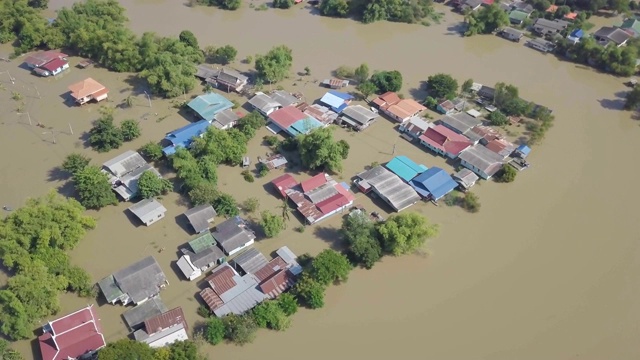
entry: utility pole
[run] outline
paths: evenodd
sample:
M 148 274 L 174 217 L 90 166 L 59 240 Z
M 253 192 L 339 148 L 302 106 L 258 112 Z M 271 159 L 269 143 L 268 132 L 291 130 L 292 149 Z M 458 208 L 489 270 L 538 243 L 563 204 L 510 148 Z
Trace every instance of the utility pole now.
M 41 99 L 41 96 L 36 86 L 35 85 L 34 83 L 34 88 L 38 97 L 38 99 Z
M 149 94 L 145 91 L 144 92 L 147 97 L 150 109 L 152 107 L 151 103 L 151 99 Z
M 396 145 L 395 143 L 393 144 L 392 155 L 395 155 L 396 149 Z
M 9 71 L 7 69 L 7 73 L 9 77 L 11 82 L 12 82 L 12 85 L 15 85 L 15 79 L 11 76 Z
M 71 124 L 69 122 L 69 129 L 72 136 L 74 134 L 72 128 Z
M 27 114 L 29 123 L 30 126 L 34 126 L 32 124 L 32 120 L 31 120 L 29 112 L 25 112 L 27 113 L 18 113 L 19 115 L 26 114 Z

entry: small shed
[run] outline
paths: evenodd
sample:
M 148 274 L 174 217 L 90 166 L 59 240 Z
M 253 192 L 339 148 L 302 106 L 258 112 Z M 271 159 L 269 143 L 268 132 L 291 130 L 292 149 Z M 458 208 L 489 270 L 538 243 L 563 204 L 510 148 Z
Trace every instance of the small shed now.
M 132 330 L 136 330 L 144 324 L 145 320 L 161 314 L 167 311 L 168 309 L 159 296 L 156 296 L 126 311 L 122 315 L 128 327 Z
M 466 113 L 471 116 L 475 118 L 477 118 L 481 116 L 481 114 L 478 110 L 472 109 L 471 109 L 466 112 Z
M 457 182 L 462 190 L 466 191 L 472 187 L 476 183 L 479 178 L 475 173 L 468 169 L 464 168 L 453 175 L 453 179 Z
M 185 217 L 186 217 L 196 233 L 202 233 L 209 230 L 209 224 L 213 222 L 217 214 L 214 208 L 211 205 L 206 204 L 197 206 L 188 210 L 184 213 Z
M 167 210 L 161 203 L 154 199 L 145 199 L 128 208 L 129 211 L 134 215 L 143 223 L 148 226 L 163 218 Z
M 246 273 L 254 273 L 269 263 L 267 259 L 258 249 L 252 248 L 241 253 L 241 254 L 234 258 L 232 262 L 235 269 L 238 267 Z
M 332 89 L 338 89 L 349 86 L 349 80 L 344 80 L 332 78 L 330 79 L 325 79 L 321 84 Z
M 524 144 L 522 144 L 516 149 L 514 153 L 516 156 L 524 159 L 525 158 L 530 154 L 531 150 L 531 148 Z

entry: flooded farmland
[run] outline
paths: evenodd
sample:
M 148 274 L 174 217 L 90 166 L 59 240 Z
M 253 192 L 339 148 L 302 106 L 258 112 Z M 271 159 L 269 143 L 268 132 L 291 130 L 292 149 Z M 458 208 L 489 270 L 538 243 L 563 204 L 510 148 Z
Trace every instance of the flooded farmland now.
M 411 207 L 441 226 L 441 235 L 429 244 L 429 254 L 387 259 L 372 270 L 355 270 L 346 284 L 329 289 L 325 309 L 296 313 L 292 327 L 285 333 L 261 331 L 255 343 L 244 347 L 229 346 L 205 347 L 211 358 L 253 359 L 267 355 L 284 359 L 382 359 L 400 356 L 410 359 L 638 359 L 640 331 L 640 255 L 636 210 L 640 195 L 626 180 L 640 176 L 635 155 L 640 153 L 640 123 L 621 110 L 622 81 L 488 35 L 465 39 L 454 33 L 459 17 L 447 14 L 442 24 L 425 26 L 383 23 L 368 25 L 316 16 L 307 9 L 255 11 L 246 7 L 236 12 L 188 7 L 176 1 L 123 0 L 134 31 L 176 36 L 183 29 L 193 30 L 202 46 L 232 44 L 239 50 L 239 58 L 265 52 L 274 45 L 285 44 L 293 49 L 295 72 L 309 65 L 313 76 L 288 90 L 302 91 L 308 99 L 318 98 L 324 91 L 309 80 L 326 78 L 339 65 L 355 66 L 366 61 L 373 69 L 401 71 L 405 78 L 404 95 L 422 96 L 421 81 L 440 71 L 490 85 L 502 81 L 519 86 L 521 97 L 553 108 L 557 122 L 530 157 L 532 168 L 520 174 L 514 184 L 483 183 L 474 189 L 483 203 L 479 214 L 468 214 L 457 208 L 422 204 Z M 20 206 L 26 198 L 39 196 L 54 188 L 70 194 L 67 182 L 53 169 L 72 151 L 84 152 L 97 164 L 188 123 L 166 100 L 152 99 L 150 108 L 139 85 L 126 74 L 114 74 L 101 69 L 73 70 L 56 79 L 36 78 L 18 67 L 20 60 L 0 64 L 0 146 L 0 198 L 3 205 Z M 160 200 L 168 208 L 167 218 L 148 228 L 135 226 L 125 213 L 127 203 L 90 213 L 98 218 L 98 225 L 74 251 L 71 257 L 97 280 L 145 256 L 154 254 L 171 283 L 160 295 L 169 308 L 182 305 L 190 323 L 197 321 L 196 283 L 183 281 L 175 271 L 176 248 L 190 238 L 179 216 L 187 207 L 175 193 Z M 89 76 L 109 87 L 112 106 L 132 94 L 139 98 L 134 108 L 117 110 L 115 120 L 138 119 L 143 127 L 142 138 L 103 155 L 84 147 L 83 134 L 97 117 L 97 105 L 67 108 L 62 97 L 68 85 Z M 396 155 L 406 155 L 424 165 L 451 168 L 442 160 L 399 138 L 391 123 L 382 119 L 360 134 L 336 130 L 336 136 L 351 143 L 350 157 L 344 164 L 344 181 L 371 163 L 389 161 L 394 144 Z M 314 252 L 335 244 L 338 215 L 298 233 L 294 218 L 279 238 L 260 241 L 256 246 L 266 254 L 286 243 L 295 253 Z M 220 168 L 220 187 L 241 201 L 249 197 L 259 197 L 262 209 L 274 209 L 281 202 L 261 186 L 280 174 L 276 171 L 252 184 L 243 181 L 238 168 Z M 98 309 L 108 341 L 127 335 L 119 306 L 103 305 Z M 62 296 L 63 313 L 76 309 L 91 300 Z M 269 150 L 259 143 L 265 129 L 249 145 L 249 154 L 253 159 Z M 26 104 L 18 115 L 11 91 L 20 91 Z M 29 358 L 33 356 L 31 341 L 15 345 Z M 371 210 L 376 206 L 359 193 L 356 201 Z M 71 5 L 71 0 L 51 0 L 51 8 Z M 28 124 L 43 123 L 44 129 Z M 16 82 L 10 83 L 7 69 Z

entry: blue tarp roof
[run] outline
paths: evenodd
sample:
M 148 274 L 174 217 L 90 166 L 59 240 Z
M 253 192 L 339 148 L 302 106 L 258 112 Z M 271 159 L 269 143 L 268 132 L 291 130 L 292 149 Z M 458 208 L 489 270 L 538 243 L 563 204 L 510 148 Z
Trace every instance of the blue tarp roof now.
M 432 168 L 424 172 L 411 180 L 410 185 L 421 195 L 425 197 L 430 197 L 435 200 L 438 200 L 456 188 L 458 184 L 445 170 L 437 167 L 432 167 Z
M 315 129 L 323 126 L 323 124 L 316 119 L 311 117 L 307 117 L 307 118 L 297 121 L 287 128 L 287 131 L 290 135 L 295 136 L 303 134 L 306 134 Z
M 233 107 L 233 103 L 220 94 L 214 93 L 207 93 L 197 97 L 188 103 L 188 107 L 190 108 L 198 114 L 204 119 L 210 122 L 214 121 L 216 115 L 220 112 Z
M 529 155 L 530 151 L 531 153 L 531 148 L 526 145 L 523 144 L 518 147 L 517 150 L 518 151 L 524 155 Z
M 422 173 L 428 169 L 426 166 L 417 164 L 406 156 L 396 156 L 384 166 L 405 181 L 408 182 L 419 174 Z
M 570 33 L 570 37 L 578 38 L 582 38 L 584 35 L 584 31 L 581 29 L 575 29 L 574 31 Z
M 320 99 L 320 103 L 321 102 L 327 105 L 335 112 L 340 113 L 348 106 L 347 101 L 354 99 L 354 97 L 347 93 L 339 92 L 334 90 L 330 90 Z
M 172 145 L 162 150 L 166 155 L 170 155 L 175 153 L 175 147 L 187 147 L 191 142 L 194 137 L 202 135 L 211 124 L 206 120 L 202 120 L 197 122 L 189 124 L 181 128 L 175 130 L 169 133 L 165 136 L 165 140 L 170 141 Z

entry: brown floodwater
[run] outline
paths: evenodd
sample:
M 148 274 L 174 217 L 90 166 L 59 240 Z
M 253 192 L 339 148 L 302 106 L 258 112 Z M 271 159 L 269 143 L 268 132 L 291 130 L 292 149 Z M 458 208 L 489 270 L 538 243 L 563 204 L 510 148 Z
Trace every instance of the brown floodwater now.
M 629 113 L 620 111 L 623 81 L 489 35 L 465 39 L 454 33 L 460 17 L 447 13 L 442 24 L 428 27 L 386 23 L 362 25 L 353 21 L 319 17 L 301 6 L 285 11 L 256 11 L 246 7 L 237 12 L 187 7 L 180 1 L 122 0 L 135 32 L 151 31 L 174 36 L 184 29 L 193 30 L 202 46 L 232 44 L 239 49 L 239 58 L 264 52 L 274 45 L 285 44 L 294 50 L 294 73 L 309 65 L 314 75 L 287 89 L 303 92 L 309 100 L 321 96 L 322 90 L 310 80 L 326 78 L 337 66 L 367 62 L 373 69 L 398 69 L 404 74 L 404 94 L 422 96 L 421 83 L 432 73 L 443 72 L 489 84 L 502 81 L 519 86 L 522 97 L 553 108 L 557 121 L 542 144 L 535 147 L 530 159 L 533 166 L 509 185 L 484 182 L 475 188 L 483 204 L 479 214 L 468 214 L 460 209 L 424 204 L 411 207 L 441 226 L 441 235 L 430 243 L 428 254 L 386 259 L 371 271 L 355 270 L 346 284 L 328 289 L 325 309 L 297 313 L 291 329 L 284 333 L 261 331 L 255 343 L 242 347 L 227 345 L 204 348 L 214 358 L 253 359 L 261 357 L 324 359 L 328 358 L 383 359 L 401 356 L 410 359 L 638 359 L 640 331 L 640 252 L 635 204 L 640 203 L 640 194 L 627 182 L 640 176 L 635 155 L 640 153 L 640 129 Z M 113 74 L 101 69 L 75 70 L 55 79 L 38 79 L 19 67 L 19 60 L 0 64 L 0 152 L 0 203 L 18 208 L 29 196 L 39 196 L 54 188 L 69 194 L 69 186 L 54 169 L 72 150 L 89 154 L 97 165 L 127 149 L 132 149 L 188 122 L 166 101 L 154 98 L 150 109 L 143 94 L 134 108 L 116 111 L 116 120 L 139 119 L 144 137 L 104 155 L 83 147 L 83 134 L 98 115 L 96 105 L 68 108 L 61 97 L 68 85 L 89 75 L 110 87 L 111 105 L 116 105 L 133 92 L 142 91 L 124 74 Z M 96 280 L 147 255 L 155 255 L 171 282 L 161 296 L 168 307 L 183 306 L 191 323 L 197 321 L 197 283 L 184 281 L 175 273 L 176 248 L 190 238 L 179 218 L 186 204 L 174 193 L 161 200 L 168 209 L 167 218 L 149 228 L 134 226 L 125 213 L 127 203 L 90 213 L 98 218 L 98 225 L 71 254 L 75 263 L 87 269 Z M 336 136 L 350 141 L 351 153 L 345 164 L 344 181 L 372 162 L 389 161 L 392 149 L 425 165 L 451 168 L 444 161 L 399 138 L 391 123 L 383 119 L 362 133 L 354 134 L 337 129 Z M 299 224 L 293 218 L 287 231 L 276 239 L 262 240 L 255 246 L 267 253 L 285 244 L 298 253 L 314 253 L 337 242 L 338 215 L 299 234 L 291 230 Z M 274 209 L 281 202 L 262 188 L 277 172 L 250 185 L 242 180 L 239 168 L 220 168 L 220 187 L 240 200 L 258 196 L 262 209 Z M 99 311 L 108 341 L 126 336 L 121 306 L 101 305 Z M 63 314 L 86 304 L 89 300 L 67 295 L 61 297 Z M 269 151 L 259 143 L 265 129 L 248 146 L 252 159 Z M 25 114 L 17 116 L 11 91 L 19 91 L 25 98 Z M 15 345 L 31 359 L 33 342 L 23 341 Z M 358 194 L 357 201 L 369 209 L 376 209 L 369 199 Z M 71 0 L 51 0 L 52 9 L 71 4 Z M 44 124 L 48 129 L 29 126 L 29 119 Z M 17 80 L 15 86 L 10 83 L 6 70 Z

